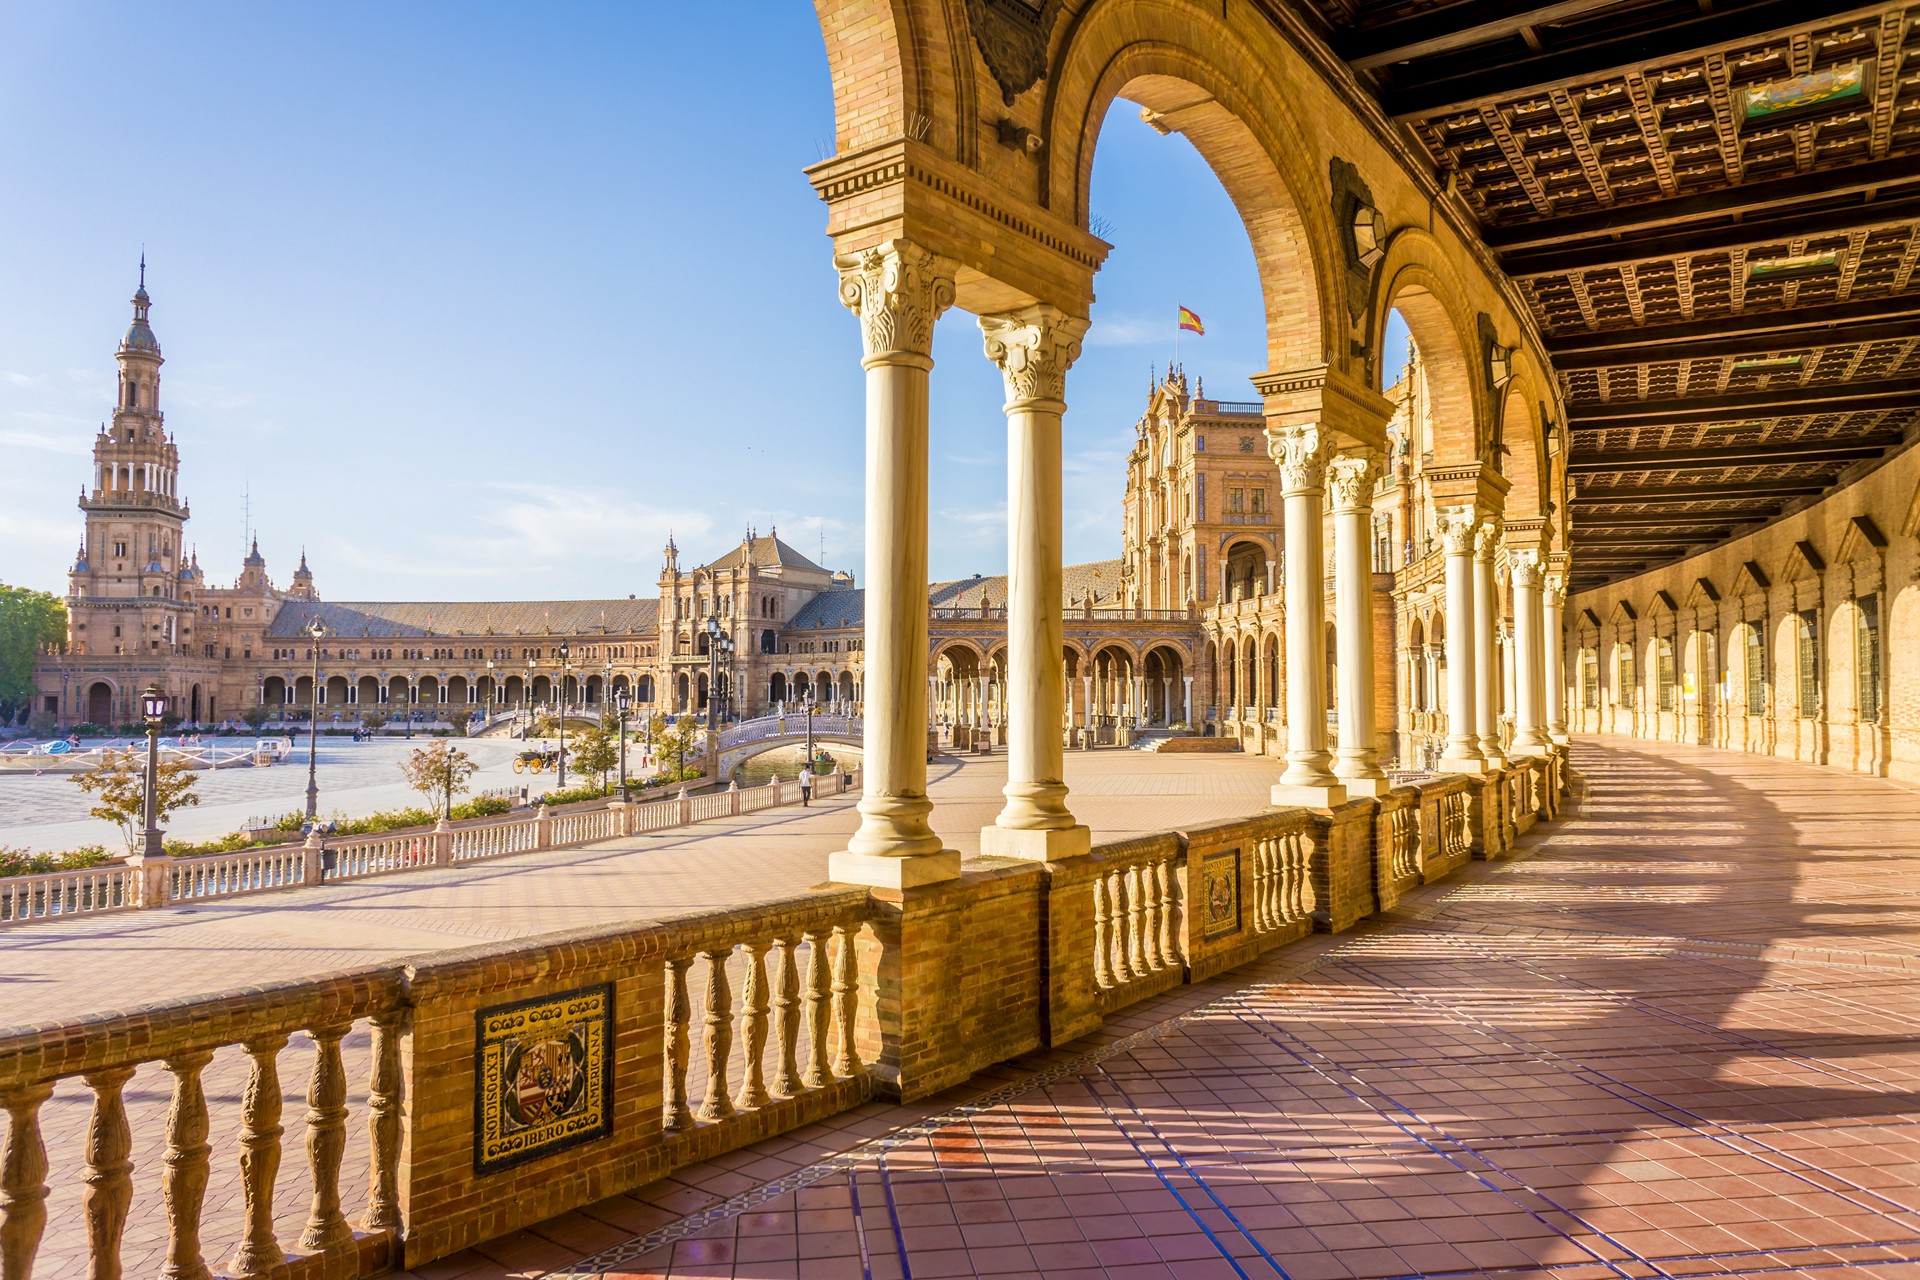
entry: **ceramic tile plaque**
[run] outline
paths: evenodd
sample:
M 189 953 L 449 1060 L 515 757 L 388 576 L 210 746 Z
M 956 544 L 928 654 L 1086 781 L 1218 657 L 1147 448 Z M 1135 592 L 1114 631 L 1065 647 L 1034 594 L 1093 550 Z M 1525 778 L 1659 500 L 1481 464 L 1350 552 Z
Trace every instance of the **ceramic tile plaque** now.
M 1199 893 L 1203 939 L 1210 940 L 1235 934 L 1241 929 L 1239 884 L 1240 850 L 1235 848 L 1207 853 L 1201 859 Z
M 475 1172 L 488 1174 L 606 1136 L 611 1130 L 611 1058 L 613 993 L 610 983 L 551 996 L 481 1009 L 476 1014 Z

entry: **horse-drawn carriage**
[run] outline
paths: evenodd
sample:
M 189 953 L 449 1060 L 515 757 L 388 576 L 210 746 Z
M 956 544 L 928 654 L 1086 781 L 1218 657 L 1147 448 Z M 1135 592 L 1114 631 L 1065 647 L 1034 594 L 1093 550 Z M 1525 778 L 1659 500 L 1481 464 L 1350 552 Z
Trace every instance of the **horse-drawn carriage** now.
M 556 749 L 552 750 L 534 749 L 530 748 L 519 752 L 515 757 L 513 767 L 515 773 L 530 773 L 537 774 L 551 768 L 556 768 L 560 757 L 560 752 Z

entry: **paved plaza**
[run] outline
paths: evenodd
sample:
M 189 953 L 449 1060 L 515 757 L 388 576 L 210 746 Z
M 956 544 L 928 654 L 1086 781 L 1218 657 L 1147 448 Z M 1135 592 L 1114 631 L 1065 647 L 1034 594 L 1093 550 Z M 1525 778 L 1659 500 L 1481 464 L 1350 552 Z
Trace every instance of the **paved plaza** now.
M 1135 1006 L 1094 1037 L 1019 1060 L 918 1106 L 872 1104 L 411 1273 L 418 1280 L 567 1276 L 906 1277 L 1018 1275 L 1163 1277 L 1534 1276 L 1555 1280 L 1707 1274 L 1920 1276 L 1920 893 L 1920 794 L 1872 779 L 1734 754 L 1610 740 L 1574 748 L 1590 792 L 1574 815 L 1523 840 L 1521 861 L 1473 867 L 1354 932 L 1281 949 L 1252 967 Z M 0 934 L 8 1024 L 315 973 L 343 965 L 622 918 L 664 917 L 805 888 L 857 820 L 847 800 L 463 869 L 164 911 L 39 924 Z M 1274 761 L 1108 752 L 1070 757 L 1079 808 L 1102 838 L 1260 807 Z M 126 1247 L 128 1274 L 156 1273 L 165 1251 L 159 1184 L 168 1078 L 150 1065 L 128 1087 L 137 1194 Z M 54 1163 L 44 1274 L 84 1273 L 78 1164 L 88 1105 L 78 1080 L 64 1081 L 42 1114 Z M 206 1072 L 216 1162 L 207 1204 L 209 1258 L 230 1254 L 241 1218 L 235 1148 L 245 1058 L 227 1049 Z M 997 806 L 1002 762 L 970 759 L 937 770 L 938 828 L 969 851 Z M 345 1042 L 351 1097 L 346 1201 L 364 1194 L 364 1030 Z M 305 1160 L 287 1158 L 276 1187 L 284 1240 L 296 1235 L 306 1207 Z M 300 1116 L 314 1047 L 298 1035 L 280 1057 L 288 1118 Z
M 1866 778 L 1728 753 L 1617 740 L 1574 748 L 1590 792 L 1574 817 L 1523 841 L 1523 861 L 1475 867 L 1352 933 L 1274 952 L 1259 964 L 1135 1007 L 1099 1035 L 1015 1063 L 918 1107 L 872 1105 L 411 1273 L 419 1280 L 498 1280 L 502 1277 L 748 1277 L 752 1280 L 1045 1275 L 1049 1280 L 1490 1276 L 1563 1280 L 1709 1275 L 1920 1277 L 1920 794 Z

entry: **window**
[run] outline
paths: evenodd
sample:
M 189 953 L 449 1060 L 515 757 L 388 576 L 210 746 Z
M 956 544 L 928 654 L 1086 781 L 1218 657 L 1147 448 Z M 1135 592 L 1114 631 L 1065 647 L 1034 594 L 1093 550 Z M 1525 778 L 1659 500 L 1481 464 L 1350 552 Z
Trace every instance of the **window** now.
M 1671 639 L 1656 639 L 1656 653 L 1657 667 L 1656 672 L 1658 709 L 1662 711 L 1674 711 L 1676 701 L 1676 677 L 1674 649 Z
M 1858 722 L 1863 723 L 1878 723 L 1881 717 L 1880 698 L 1881 664 L 1878 596 L 1864 596 L 1856 601 L 1857 622 L 1856 637 L 1856 662 L 1858 682 Z
M 1580 653 L 1583 708 L 1590 710 L 1598 709 L 1599 701 L 1599 671 L 1597 649 L 1582 649 Z
M 1635 706 L 1635 696 L 1637 685 L 1634 656 L 1631 645 L 1622 645 L 1618 647 L 1617 661 L 1616 700 L 1619 707 L 1630 710 Z
M 1745 628 L 1744 656 L 1747 714 L 1752 715 L 1764 715 L 1766 710 L 1766 656 L 1764 642 L 1759 628 L 1748 624 Z
M 1820 663 L 1817 611 L 1805 610 L 1797 614 L 1798 692 L 1800 718 L 1817 718 L 1820 713 Z
M 113 542 L 114 552 L 115 557 L 125 557 L 127 553 L 127 543 L 124 541 L 117 541 Z

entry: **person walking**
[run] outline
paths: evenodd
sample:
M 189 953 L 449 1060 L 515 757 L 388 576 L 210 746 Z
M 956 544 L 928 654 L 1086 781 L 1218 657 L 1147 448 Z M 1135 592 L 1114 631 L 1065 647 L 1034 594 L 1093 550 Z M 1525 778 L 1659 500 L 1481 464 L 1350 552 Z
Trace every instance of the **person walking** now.
M 802 795 L 803 807 L 809 807 L 812 793 L 816 778 L 810 762 L 803 765 L 797 779 Z

